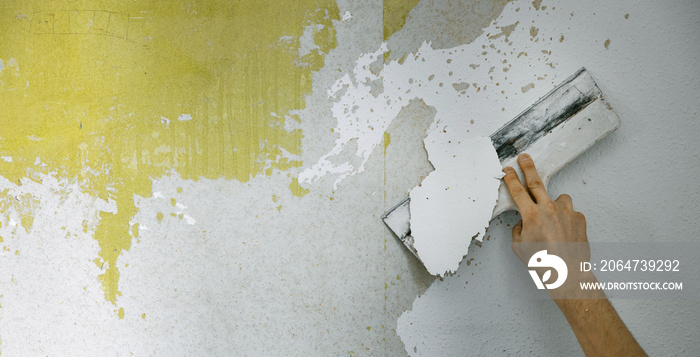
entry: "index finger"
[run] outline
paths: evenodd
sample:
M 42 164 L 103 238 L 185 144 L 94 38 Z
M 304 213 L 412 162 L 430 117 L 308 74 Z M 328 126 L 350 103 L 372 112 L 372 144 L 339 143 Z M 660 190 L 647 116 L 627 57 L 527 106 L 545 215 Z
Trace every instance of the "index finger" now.
M 503 179 L 515 203 L 520 211 L 521 212 L 526 208 L 534 205 L 534 202 L 528 192 L 525 188 L 520 181 L 516 172 L 512 167 L 507 166 L 502 170 L 505 174 Z
M 525 177 L 526 184 L 530 192 L 536 201 L 540 203 L 551 200 L 541 179 L 540 178 L 535 166 L 533 159 L 527 154 L 523 153 L 517 159 L 519 165 Z

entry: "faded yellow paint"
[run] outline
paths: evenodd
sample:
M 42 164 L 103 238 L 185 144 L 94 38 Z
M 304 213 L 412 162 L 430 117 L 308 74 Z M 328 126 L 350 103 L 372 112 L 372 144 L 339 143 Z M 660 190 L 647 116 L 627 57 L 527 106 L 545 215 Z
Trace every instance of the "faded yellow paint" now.
M 139 236 L 139 224 L 137 223 L 132 226 L 132 235 L 134 238 L 138 238 Z
M 163 214 L 162 212 L 158 212 L 156 216 L 157 219 L 159 223 L 161 222 L 163 218 Z
M 22 194 L 20 195 L 12 193 L 8 188 L 4 190 L 0 191 L 0 215 L 3 221 L 8 222 L 14 219 L 13 214 L 17 214 L 16 218 L 20 221 L 14 223 L 19 224 L 28 234 L 33 227 L 35 211 L 39 208 L 40 200 L 36 197 L 30 194 Z M 1 220 L 0 222 L 0 226 L 2 226 Z
M 117 213 L 101 212 L 94 236 L 101 250 L 95 264 L 106 269 L 100 278 L 106 299 L 116 305 L 119 279 L 118 256 L 131 247 L 130 220 L 136 212 L 134 196 L 151 197 L 151 180 L 174 168 L 183 179 L 222 178 L 246 181 L 259 174 L 301 166 L 301 130 L 284 130 L 285 115 L 291 110 L 305 108 L 304 97 L 311 91 L 311 72 L 322 67 L 325 53 L 336 46 L 332 20 L 340 20 L 335 0 L 304 0 L 289 2 L 203 0 L 186 4 L 179 1 L 93 1 L 89 2 L 6 0 L 0 6 L 0 59 L 4 60 L 0 77 L 0 95 L 1 155 L 12 157 L 12 162 L 0 161 L 0 172 L 13 183 L 35 171 L 80 182 L 83 192 L 116 202 Z M 313 34 L 318 47 L 300 59 L 298 50 L 304 27 L 314 24 L 324 25 Z M 22 218 L 22 226 L 33 224 L 30 219 Z M 309 190 L 295 191 L 299 197 Z M 37 158 L 46 166 L 35 165 Z
M 419 0 L 383 0 L 383 37 L 386 42 L 392 35 L 403 27 L 410 12 L 419 2 Z
M 297 196 L 298 197 L 302 197 L 309 193 L 311 191 L 308 189 L 306 189 L 302 187 L 299 183 L 297 178 L 293 178 L 291 183 L 290 183 L 289 187 L 293 195 Z
M 119 308 L 118 311 L 118 315 L 119 319 L 123 319 L 124 317 L 125 311 L 124 313 L 124 308 Z

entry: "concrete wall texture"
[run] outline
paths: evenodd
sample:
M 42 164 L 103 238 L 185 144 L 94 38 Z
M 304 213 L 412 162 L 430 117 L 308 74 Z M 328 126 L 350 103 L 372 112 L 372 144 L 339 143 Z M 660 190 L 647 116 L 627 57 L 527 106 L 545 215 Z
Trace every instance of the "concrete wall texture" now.
M 434 279 L 381 222 L 380 215 L 399 201 L 432 170 L 421 141 L 438 123 L 463 131 L 465 137 L 490 134 L 580 68 L 587 67 L 620 117 L 623 125 L 552 179 L 550 195 L 571 194 L 575 208 L 587 215 L 589 239 L 594 242 L 695 241 L 700 193 L 700 143 L 699 1 L 489 1 L 483 0 L 236 2 L 217 0 L 119 2 L 64 1 L 3 1 L 0 13 L 0 356 L 213 356 L 352 355 L 356 356 L 583 355 L 574 335 L 552 301 L 507 298 L 507 277 L 527 273 L 510 249 L 510 228 L 519 218 L 510 212 L 492 221 L 481 247 L 472 246 L 456 274 Z M 700 351 L 700 317 L 695 300 L 615 300 L 611 302 L 649 355 L 697 355 Z

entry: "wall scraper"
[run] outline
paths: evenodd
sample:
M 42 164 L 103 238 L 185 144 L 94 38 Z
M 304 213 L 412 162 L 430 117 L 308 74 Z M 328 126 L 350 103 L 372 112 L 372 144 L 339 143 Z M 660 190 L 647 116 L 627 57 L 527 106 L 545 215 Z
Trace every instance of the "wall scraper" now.
M 542 181 L 546 187 L 550 178 L 563 167 L 610 133 L 617 129 L 620 123 L 620 119 L 606 100 L 588 71 L 582 68 L 531 106 L 502 127 L 490 136 L 502 166 L 512 166 L 524 184 L 524 177 L 516 161 L 519 154 L 526 152 L 533 158 Z M 418 256 L 413 244 L 410 226 L 410 199 L 406 198 L 388 211 L 382 217 L 383 221 L 414 255 Z M 492 213 L 493 218 L 504 212 L 517 209 L 503 181 L 500 183 L 498 201 Z

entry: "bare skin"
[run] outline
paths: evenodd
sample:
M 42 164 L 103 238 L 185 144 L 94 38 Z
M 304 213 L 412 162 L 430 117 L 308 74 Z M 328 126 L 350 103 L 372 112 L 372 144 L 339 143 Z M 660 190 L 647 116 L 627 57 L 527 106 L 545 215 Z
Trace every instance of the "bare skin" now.
M 517 160 L 524 174 L 527 188 L 523 186 L 513 168 L 507 167 L 503 170 L 505 174 L 504 180 L 521 214 L 522 221 L 513 227 L 513 251 L 526 265 L 532 254 L 519 243 L 532 242 L 552 243 L 561 242 L 578 242 L 588 247 L 585 216 L 579 212 L 574 211 L 571 197 L 564 194 L 552 202 L 536 170 L 533 160 L 526 154 L 521 154 Z M 596 279 L 592 272 L 583 273 L 572 267 L 567 283 L 555 290 L 547 290 L 568 321 L 586 356 L 647 356 L 643 350 L 626 327 L 621 319 L 602 291 L 581 291 L 578 285 L 579 281 L 595 282 Z M 582 252 L 579 248 L 576 252 L 557 250 L 557 255 L 567 262 L 573 262 L 577 259 L 590 259 L 590 248 Z M 570 297 L 565 299 L 560 296 Z

